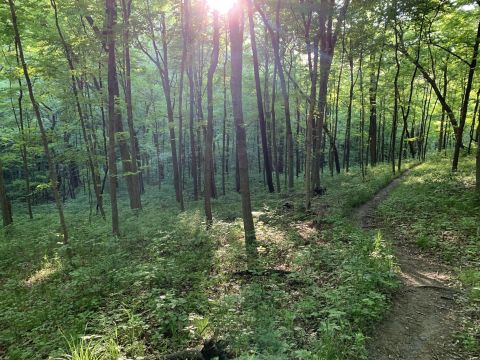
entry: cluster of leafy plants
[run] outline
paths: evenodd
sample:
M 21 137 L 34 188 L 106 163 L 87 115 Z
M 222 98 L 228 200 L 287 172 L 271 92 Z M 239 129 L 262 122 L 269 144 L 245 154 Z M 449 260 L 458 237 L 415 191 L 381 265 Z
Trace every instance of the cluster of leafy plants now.
M 362 181 L 355 176 L 341 175 L 342 184 L 338 185 L 338 178 L 326 178 L 327 195 L 315 199 L 314 209 L 326 209 L 325 214 L 306 213 L 295 194 L 270 196 L 260 188 L 254 188 L 254 206 L 259 246 L 259 273 L 248 273 L 243 242 L 238 193 L 214 200 L 216 221 L 210 233 L 205 231 L 200 204 L 192 205 L 184 214 L 177 211 L 171 189 L 165 186 L 160 194 L 147 188 L 142 213 L 122 213 L 123 236 L 116 238 L 109 236 L 109 223 L 90 215 L 91 207 L 86 194 L 66 204 L 67 220 L 72 226 L 72 242 L 66 247 L 60 242 L 55 215 L 50 204 L 35 206 L 35 220 L 17 216 L 14 224 L 1 233 L 0 247 L 0 353 L 7 359 L 102 359 L 135 358 L 154 359 L 182 350 L 200 347 L 208 339 L 223 341 L 229 353 L 240 358 L 258 358 L 340 359 L 365 357 L 365 344 L 370 326 L 381 317 L 388 305 L 388 296 L 397 285 L 389 246 L 380 235 L 365 233 L 344 216 L 352 206 L 365 201 L 391 178 L 388 167 L 379 167 Z M 311 227 L 318 226 L 306 235 L 299 232 L 295 226 Z M 355 186 L 360 200 L 337 200 L 351 197 Z

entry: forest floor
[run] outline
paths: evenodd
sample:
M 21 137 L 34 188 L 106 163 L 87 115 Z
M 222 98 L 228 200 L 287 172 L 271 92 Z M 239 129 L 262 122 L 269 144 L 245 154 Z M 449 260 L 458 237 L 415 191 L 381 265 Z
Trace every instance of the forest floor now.
M 440 344 L 451 344 L 454 355 L 463 359 L 474 359 L 480 352 L 480 250 L 479 203 L 474 194 L 474 158 L 464 158 L 460 172 L 451 174 L 449 159 L 439 159 L 416 166 L 409 175 L 394 181 L 389 164 L 369 168 L 363 179 L 358 169 L 332 177 L 326 172 L 322 178 L 327 194 L 315 198 L 310 212 L 303 208 L 303 185 L 300 177 L 293 192 L 272 195 L 265 191 L 261 179 L 252 179 L 252 196 L 259 255 L 259 271 L 247 272 L 239 195 L 231 190 L 213 201 L 215 221 L 211 231 L 205 231 L 202 203 L 188 199 L 186 212 L 180 213 L 174 199 L 173 187 L 151 185 L 143 198 L 144 210 L 139 214 L 129 212 L 127 198 L 123 192 L 121 198 L 122 237 L 110 237 L 110 224 L 95 216 L 87 194 L 78 194 L 77 199 L 65 202 L 66 217 L 73 237 L 67 248 L 59 240 L 56 215 L 51 204 L 35 205 L 33 221 L 27 218 L 22 202 L 14 204 L 14 224 L 0 233 L 0 360 L 72 359 L 178 359 L 187 353 L 197 355 L 211 343 L 228 357 L 246 360 L 259 359 L 339 360 L 350 359 L 399 359 L 427 341 L 432 354 L 442 351 L 438 358 L 454 359 Z M 461 292 L 437 288 L 461 288 Z M 78 357 L 87 351 L 91 357 Z M 389 346 L 398 353 L 387 353 Z

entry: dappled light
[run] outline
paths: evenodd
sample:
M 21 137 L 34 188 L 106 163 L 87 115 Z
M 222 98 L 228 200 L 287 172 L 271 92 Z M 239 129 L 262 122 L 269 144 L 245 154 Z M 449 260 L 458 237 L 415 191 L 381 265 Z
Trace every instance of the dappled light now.
M 3 0 L 0 7 L 0 360 L 153 360 L 220 359 L 371 360 L 404 359 L 427 360 L 476 359 L 480 351 L 480 77 L 477 70 L 480 48 L 480 1 L 222 0 L 59 0 L 37 1 Z

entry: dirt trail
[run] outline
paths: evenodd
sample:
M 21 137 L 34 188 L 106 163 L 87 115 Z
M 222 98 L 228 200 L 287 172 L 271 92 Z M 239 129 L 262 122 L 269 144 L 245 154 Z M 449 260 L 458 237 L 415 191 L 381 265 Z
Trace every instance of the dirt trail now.
M 454 298 L 457 292 L 451 284 L 450 269 L 441 263 L 423 258 L 418 250 L 408 241 L 397 238 L 394 244 L 394 252 L 400 269 L 400 273 L 404 286 L 395 296 L 391 309 L 385 318 L 377 327 L 372 335 L 368 348 L 369 358 L 373 360 L 393 359 L 410 360 L 441 360 L 465 359 L 458 351 L 452 338 L 453 333 L 459 326 L 459 317 Z M 395 231 L 388 228 L 388 224 L 381 224 L 377 222 L 375 213 L 379 205 L 410 171 L 408 170 L 374 196 L 374 198 L 356 210 L 353 217 L 362 228 L 373 231 L 379 229 L 386 233 Z

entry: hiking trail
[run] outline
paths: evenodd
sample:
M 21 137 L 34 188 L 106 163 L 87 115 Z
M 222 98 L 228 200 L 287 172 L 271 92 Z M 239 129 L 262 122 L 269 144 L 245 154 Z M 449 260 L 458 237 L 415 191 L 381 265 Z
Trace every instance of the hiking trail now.
M 394 229 L 388 229 L 388 224 L 382 224 L 376 215 L 377 208 L 412 170 L 407 170 L 378 192 L 372 199 L 355 210 L 353 218 L 359 226 L 368 231 L 381 231 L 392 243 L 397 264 L 400 268 L 399 273 L 403 285 L 393 298 L 392 305 L 385 317 L 377 326 L 371 335 L 370 341 L 367 347 L 369 359 L 376 360 L 396 359 L 403 360 L 443 360 L 466 359 L 458 351 L 453 335 L 460 325 L 458 304 L 454 301 L 458 291 L 453 285 L 451 274 L 451 268 L 441 263 L 436 259 L 428 259 L 407 239 L 403 239 L 393 235 Z

